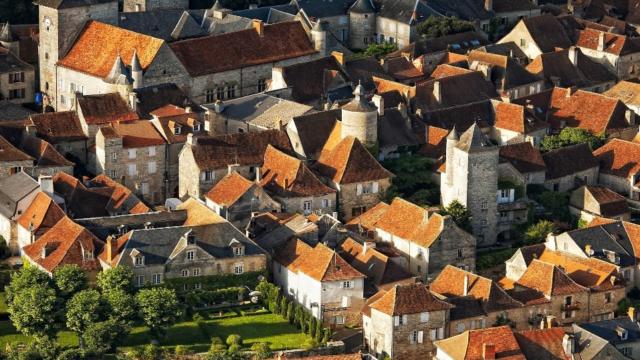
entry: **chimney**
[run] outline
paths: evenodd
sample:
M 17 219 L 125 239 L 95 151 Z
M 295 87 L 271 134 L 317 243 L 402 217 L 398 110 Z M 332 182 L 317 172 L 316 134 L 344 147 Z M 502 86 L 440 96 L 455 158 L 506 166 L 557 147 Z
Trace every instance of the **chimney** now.
M 592 249 L 590 244 L 586 244 L 588 245 L 585 245 L 585 254 L 590 257 L 592 255 L 591 252 L 592 254 Z
M 636 320 L 635 308 L 633 307 L 629 307 L 627 313 L 630 319 L 630 320 L 635 322 L 637 319 Z
M 384 98 L 382 98 L 382 96 L 376 94 L 372 97 L 372 101 L 378 109 L 378 113 L 380 116 L 384 116 L 385 105 L 384 102 Z
M 466 274 L 464 275 L 463 288 L 463 296 L 467 296 L 468 294 L 469 283 L 469 279 L 468 274 Z
M 397 109 L 403 118 L 403 119 L 408 120 L 407 123 L 408 123 L 408 127 L 411 128 L 411 122 L 408 116 L 407 108 L 404 102 L 400 102 L 398 105 Z
M 560 87 L 561 85 L 560 77 L 554 76 L 550 76 L 550 78 L 549 78 L 552 83 L 554 87 Z
M 37 127 L 32 123 L 25 125 L 25 130 L 28 135 L 31 135 L 36 136 L 37 132 Z
M 219 113 L 223 112 L 225 107 L 224 108 L 224 104 L 221 99 L 217 99 L 214 104 L 214 109 L 215 113 L 219 114 Z
M 442 96 L 441 92 L 442 92 L 441 88 L 441 84 L 440 81 L 436 80 L 433 84 L 433 95 L 437 103 L 440 104 L 442 100 Z
M 344 59 L 344 54 L 341 52 L 336 51 L 332 51 L 331 53 L 331 57 L 332 55 L 340 65 L 344 65 L 345 64 Z
M 152 223 L 150 222 L 145 222 L 144 225 L 144 229 L 151 229 L 152 227 Z
M 113 242 L 115 241 L 111 235 L 107 237 L 105 246 L 107 259 L 107 262 L 110 264 L 113 257 Z
M 495 344 L 483 343 L 482 353 L 483 357 L 483 360 L 494 360 L 496 359 L 496 355 Z
M 569 59 L 574 66 L 578 66 L 578 51 L 576 47 L 575 46 L 571 46 L 568 51 L 568 55 Z
M 376 246 L 375 242 L 367 241 L 365 241 L 363 245 L 363 254 L 366 254 L 367 250 L 370 249 L 375 249 L 376 247 Z
M 137 105 L 139 101 L 137 95 L 134 91 L 131 91 L 129 94 L 129 105 L 133 112 L 137 111 Z
M 597 51 L 604 51 L 605 45 L 605 33 L 603 32 L 599 32 L 598 40 Z
M 492 11 L 493 11 L 493 0 L 485 0 L 484 3 L 484 9 L 489 12 Z
M 552 328 L 553 326 L 554 317 L 552 316 L 547 316 L 546 320 L 547 326 L 547 328 Z
M 262 20 L 255 19 L 252 21 L 252 25 L 254 29 L 255 29 L 259 36 L 263 36 L 264 34 L 264 24 L 262 21 Z
M 239 166 L 239 164 L 229 164 L 228 167 L 228 174 L 230 174 L 234 171 L 236 171 L 236 170 Z
M 54 193 L 54 187 L 53 183 L 52 176 L 48 175 L 40 175 L 38 179 L 38 181 L 40 185 L 41 190 L 46 194 L 52 197 L 53 197 Z
M 260 167 L 256 167 L 256 171 L 255 182 L 258 183 L 261 181 L 261 169 Z
M 635 126 L 635 113 L 630 109 L 626 109 L 625 114 L 625 118 L 629 126 Z
M 427 124 L 425 124 L 424 140 L 425 144 L 428 144 L 429 142 L 429 130 L 430 126 Z
M 562 341 L 563 349 L 566 355 L 570 357 L 571 357 L 571 355 L 576 353 L 576 340 L 574 335 L 572 334 L 565 334 Z
M 187 133 L 187 138 L 186 142 L 187 144 L 192 146 L 197 145 L 197 137 L 195 137 L 194 138 L 193 133 L 189 133 L 188 135 Z

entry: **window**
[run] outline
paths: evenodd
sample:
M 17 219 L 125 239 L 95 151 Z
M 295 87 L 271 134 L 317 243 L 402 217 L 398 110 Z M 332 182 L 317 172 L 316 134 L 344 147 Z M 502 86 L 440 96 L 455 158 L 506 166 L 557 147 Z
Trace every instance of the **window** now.
M 368 45 L 369 41 L 369 38 L 368 37 L 364 37 L 363 39 L 363 43 L 366 45 Z
M 458 259 L 464 258 L 463 257 L 463 250 L 461 249 L 457 249 L 457 255 Z
M 201 289 L 201 283 L 195 283 L 194 285 L 194 289 Z
M 456 330 L 458 334 L 464 332 L 465 328 L 465 327 L 464 323 L 461 322 L 456 325 Z
M 174 130 L 174 134 L 176 135 L 180 135 L 182 132 L 182 127 L 179 125 L 175 125 Z
M 131 159 L 135 159 L 137 154 L 137 153 L 136 149 L 129 149 L 128 152 L 128 158 Z
M 417 330 L 413 330 L 410 336 L 410 340 L 411 344 L 414 344 L 418 342 L 418 332 Z
M 109 170 L 108 173 L 109 177 L 113 179 L 115 179 L 117 176 L 116 170 Z
M 621 348 L 620 350 L 623 355 L 629 358 L 633 357 L 632 356 L 632 348 L 630 347 L 623 347 L 625 348 Z
M 193 272 L 193 276 L 200 276 L 200 268 L 194 268 L 192 272 Z
M 220 87 L 216 88 L 216 99 L 219 100 L 223 100 L 224 98 L 224 89 L 223 87 Z
M 605 299 L 605 303 L 607 303 L 608 304 L 612 302 L 612 293 L 610 292 L 608 292 L 604 294 Z
M 366 211 L 366 207 L 364 206 L 360 206 L 352 208 L 352 215 L 353 217 L 358 216 L 360 215 Z
M 322 207 L 325 208 L 330 207 L 331 203 L 329 199 L 323 199 L 322 202 Z
M 60 103 L 64 106 L 66 106 L 66 99 L 64 95 L 60 95 Z
M 113 159 L 114 161 L 117 160 L 118 156 L 119 155 L 115 152 L 111 154 L 112 161 Z
M 242 247 L 235 247 L 234 250 L 234 255 L 237 256 L 242 256 L 244 253 L 244 248 Z
M 520 46 L 526 46 L 526 39 L 522 38 L 520 40 Z
M 183 269 L 181 272 L 181 276 L 184 277 L 188 277 L 189 275 L 189 270 L 187 269 Z
M 444 337 L 444 327 L 440 327 L 440 328 L 430 330 L 430 339 L 432 340 L 436 340 L 443 339 Z
M 429 321 L 429 313 L 427 312 L 422 312 L 420 315 L 420 322 L 424 323 Z
M 238 275 L 243 273 L 243 264 L 236 264 L 234 267 L 234 274 Z
M 213 179 L 213 172 L 211 171 L 204 171 L 203 174 L 203 180 L 206 181 L 212 181 Z
M 25 89 L 23 88 L 21 89 L 13 89 L 9 91 L 9 98 L 12 99 L 24 99 L 25 97 Z
M 148 155 L 151 156 L 156 156 L 156 148 L 153 146 L 152 146 L 148 148 Z
M 186 259 L 189 261 L 193 261 L 195 258 L 195 251 L 193 250 L 191 250 L 186 252 Z
M 394 316 L 394 326 L 399 326 L 407 323 L 407 315 L 404 315 L 400 316 Z
M 155 284 L 160 284 L 162 281 L 162 274 L 160 273 L 155 273 L 157 274 L 153 274 L 152 279 L 152 283 Z
M 303 211 L 306 213 L 310 212 L 312 208 L 312 201 L 308 200 L 303 202 Z
M 25 81 L 25 73 L 23 72 L 17 72 L 13 73 L 10 73 L 9 76 L 9 82 L 10 84 L 17 83 L 21 83 Z
M 156 163 L 155 161 L 152 161 L 148 163 L 148 173 L 151 174 L 155 174 L 157 170 Z
M 129 164 L 128 167 L 128 175 L 134 177 L 132 176 L 137 176 L 137 168 L 136 164 Z
M 343 281 L 342 283 L 342 287 L 346 289 L 352 288 L 353 284 L 353 282 L 351 281 Z
M 235 98 L 236 94 L 236 89 L 237 85 L 227 86 L 227 97 L 228 99 Z
M 145 262 L 144 256 L 139 255 L 134 258 L 134 265 L 137 266 L 144 266 Z
M 336 316 L 333 318 L 333 322 L 338 325 L 343 325 L 344 323 L 344 317 L 342 316 Z
M 207 89 L 205 92 L 205 102 L 207 103 L 211 103 L 215 101 L 216 100 L 215 95 L 216 94 L 214 89 Z
M 559 191 L 559 183 L 554 183 L 553 186 L 553 190 L 555 191 Z
M 195 123 L 193 127 L 193 131 L 196 132 L 197 132 L 201 131 L 201 127 L 199 123 Z
M 482 202 L 481 205 L 481 209 L 485 210 L 488 209 L 488 204 L 485 200 L 485 202 Z
M 257 87 L 257 91 L 260 92 L 261 92 L 265 91 L 267 86 L 266 81 L 265 79 L 259 79 L 258 82 Z
M 148 195 L 150 193 L 149 188 L 149 183 L 147 182 L 143 182 L 139 185 L 141 186 L 140 190 L 143 195 Z
M 143 275 L 138 275 L 136 278 L 136 285 L 139 287 L 144 286 L 145 280 L 145 276 Z

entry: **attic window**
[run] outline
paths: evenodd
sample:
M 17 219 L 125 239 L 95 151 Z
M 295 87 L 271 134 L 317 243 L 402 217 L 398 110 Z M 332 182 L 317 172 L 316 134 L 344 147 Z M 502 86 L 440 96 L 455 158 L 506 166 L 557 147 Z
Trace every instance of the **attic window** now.
M 242 246 L 238 246 L 234 248 L 234 255 L 237 256 L 243 256 L 244 254 L 244 247 Z
M 198 132 L 201 131 L 201 127 L 199 123 L 195 123 L 193 129 L 194 132 Z
M 182 132 L 182 127 L 180 125 L 176 125 L 174 128 L 174 134 L 176 135 L 180 135 Z
M 134 257 L 134 264 L 136 267 L 140 266 L 144 266 L 145 264 L 145 259 L 143 255 L 138 255 Z

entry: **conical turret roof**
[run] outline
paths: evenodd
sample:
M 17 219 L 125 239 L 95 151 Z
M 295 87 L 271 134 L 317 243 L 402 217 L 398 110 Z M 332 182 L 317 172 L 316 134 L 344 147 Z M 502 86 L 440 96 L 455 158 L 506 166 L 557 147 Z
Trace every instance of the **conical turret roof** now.
M 456 147 L 467 152 L 479 151 L 488 150 L 496 147 L 482 132 L 479 126 L 475 123 L 461 135 L 458 143 Z
M 216 1 L 212 7 L 211 9 L 214 10 L 226 10 L 226 8 L 221 4 L 220 0 L 216 0 Z
M 135 49 L 134 51 L 131 62 L 131 71 L 141 71 L 143 70 L 138 57 L 137 55 L 137 51 Z
M 349 10 L 350 12 L 359 13 L 374 13 L 375 9 L 371 1 L 372 0 L 357 0 L 351 7 Z
M 107 82 L 115 84 L 116 83 L 125 83 L 129 80 L 128 73 L 127 69 L 120 55 L 118 55 L 111 70 L 105 79 Z
M 376 106 L 369 101 L 366 97 L 366 93 L 363 86 L 362 87 L 361 82 L 359 82 L 355 89 L 353 93 L 355 98 L 348 103 L 343 107 L 344 110 L 358 112 L 366 112 L 377 111 Z
M 13 42 L 14 38 L 10 27 L 10 23 L 6 21 L 6 23 L 2 25 L 2 29 L 0 29 L 0 41 L 5 42 Z
M 451 130 L 447 136 L 447 139 L 450 140 L 455 140 L 455 141 L 459 140 L 459 137 L 456 129 L 454 124 L 454 126 L 452 130 Z

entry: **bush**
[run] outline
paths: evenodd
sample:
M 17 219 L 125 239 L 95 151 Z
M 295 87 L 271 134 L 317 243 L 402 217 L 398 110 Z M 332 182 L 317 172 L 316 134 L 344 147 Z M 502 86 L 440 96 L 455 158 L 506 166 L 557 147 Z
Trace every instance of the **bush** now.
M 417 25 L 417 32 L 427 39 L 431 39 L 447 35 L 469 31 L 473 31 L 474 27 L 473 23 L 459 19 L 455 17 L 441 17 L 431 16 L 425 21 Z
M 478 254 L 476 261 L 476 269 L 477 271 L 489 269 L 504 263 L 507 260 L 512 257 L 516 250 L 511 248 L 498 251 L 493 251 L 488 253 L 484 253 Z
M 223 342 L 221 338 L 217 337 L 213 337 L 211 341 L 211 344 L 209 352 L 211 354 L 215 354 L 222 353 L 226 351 L 226 347 Z
M 268 344 L 266 343 L 254 343 L 251 348 L 251 350 L 255 352 L 255 357 L 259 360 L 268 359 L 271 355 L 271 350 Z
M 241 346 L 243 342 L 242 338 L 240 335 L 236 334 L 232 334 L 228 336 L 226 340 L 226 344 L 230 346 L 232 345 L 236 345 Z
M 191 355 L 193 352 L 187 346 L 183 345 L 177 345 L 174 350 L 174 354 L 177 356 L 182 356 Z
M 550 221 L 546 220 L 542 220 L 537 223 L 529 226 L 525 232 L 524 240 L 526 245 L 531 245 L 541 243 L 545 241 L 548 234 L 552 233 L 556 230 L 554 224 Z
M 364 53 L 365 56 L 373 56 L 379 59 L 399 49 L 395 43 L 388 43 L 386 42 L 381 44 L 370 44 L 367 48 Z
M 576 144 L 587 143 L 592 151 L 595 150 L 604 144 L 605 135 L 595 135 L 587 130 L 579 128 L 572 128 L 566 127 L 557 135 L 552 135 L 544 137 L 540 144 L 540 149 L 544 152 Z
M 308 341 L 307 339 L 303 345 L 303 349 L 308 350 L 315 348 L 319 346 L 318 342 L 314 339 L 313 338 L 309 338 Z
M 156 345 L 152 344 L 149 344 L 144 347 L 143 354 L 143 356 L 145 360 L 157 360 L 161 358 L 162 352 L 160 348 Z

